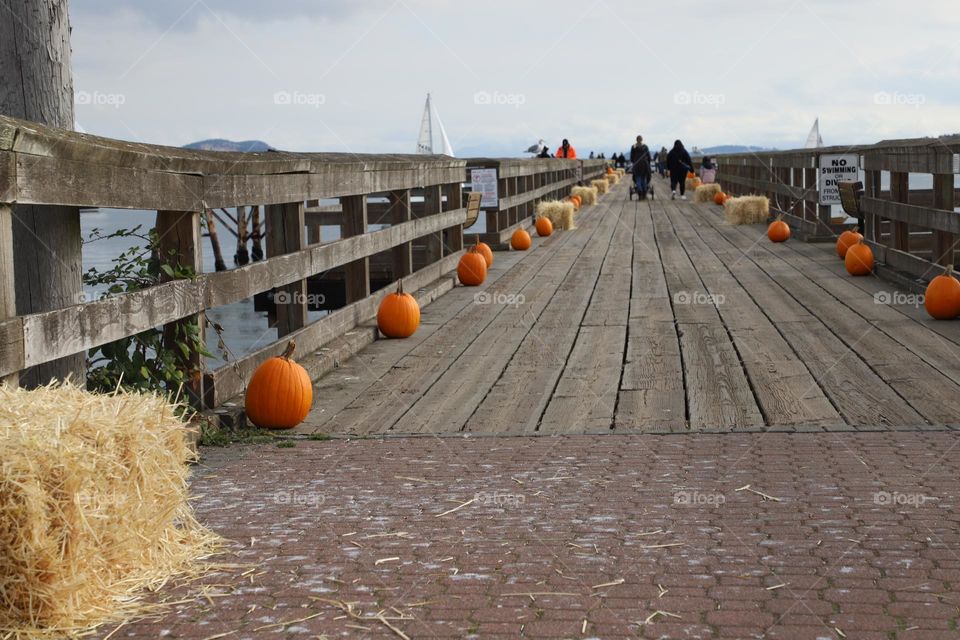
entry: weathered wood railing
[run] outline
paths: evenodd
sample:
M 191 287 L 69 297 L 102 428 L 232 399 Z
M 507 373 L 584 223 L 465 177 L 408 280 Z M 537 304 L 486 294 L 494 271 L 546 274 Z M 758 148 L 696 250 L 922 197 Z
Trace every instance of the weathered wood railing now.
M 469 233 L 468 242 L 479 240 L 492 245 L 500 245 L 507 241 L 516 228 L 531 223 L 536 203 L 545 199 L 560 199 L 568 195 L 571 187 L 581 181 L 588 183 L 592 179 L 599 178 L 604 172 L 608 162 L 604 160 L 523 159 L 472 158 L 467 163 L 467 179 L 473 189 L 479 188 L 474 183 L 475 171 L 493 171 L 496 187 L 496 197 L 487 197 L 481 205 L 485 219 L 485 232 Z
M 865 187 L 862 205 L 865 216 L 865 236 L 882 266 L 921 280 L 928 280 L 956 261 L 956 243 L 960 236 L 960 214 L 954 211 L 960 202 L 956 176 L 960 171 L 960 136 L 885 141 L 872 145 L 722 155 L 717 157 L 720 181 L 726 191 L 735 195 L 760 194 L 770 197 L 772 206 L 805 236 L 813 240 L 831 238 L 845 226 L 831 219 L 831 207 L 820 204 L 818 186 L 819 156 L 826 154 L 852 154 L 858 156 Z
M 443 156 L 206 152 L 131 143 L 61 131 L 0 116 L 0 381 L 14 381 L 21 370 L 186 319 L 198 319 L 202 328 L 204 311 L 274 291 L 278 340 L 190 382 L 196 402 L 212 408 L 241 393 L 252 371 L 264 360 L 281 352 L 288 339 L 296 338 L 299 353 L 312 352 L 372 317 L 390 286 L 371 292 L 370 259 L 387 263 L 393 281 L 403 279 L 406 290 L 422 288 L 452 270 L 463 251 L 467 213 L 462 201 L 467 161 Z M 16 267 L 11 244 L 12 205 L 40 204 L 156 211 L 162 256 L 175 251 L 181 266 L 193 268 L 197 277 L 167 281 L 152 287 L 28 315 L 17 315 L 12 284 Z M 204 274 L 200 248 L 203 213 L 214 208 L 262 206 L 266 223 L 266 259 L 230 270 Z M 309 324 L 306 279 L 337 269 L 343 272 L 347 304 Z M 559 174 L 554 165 L 538 163 L 528 179 L 549 195 L 567 189 L 569 179 Z M 338 225 L 340 239 L 321 244 L 318 225 Z M 323 199 L 337 199 L 338 205 L 319 206 Z M 370 231 L 372 223 L 388 224 L 385 228 Z M 199 362 L 200 354 L 190 354 L 189 360 Z

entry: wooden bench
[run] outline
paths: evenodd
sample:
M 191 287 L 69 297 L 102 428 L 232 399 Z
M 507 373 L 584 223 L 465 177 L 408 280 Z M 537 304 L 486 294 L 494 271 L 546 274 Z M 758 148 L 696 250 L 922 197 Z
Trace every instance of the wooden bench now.
M 479 215 L 482 196 L 482 192 L 469 192 L 465 194 L 466 198 L 466 202 L 467 216 L 466 220 L 463 224 L 463 228 L 466 229 L 472 226 L 476 221 Z
M 858 233 L 864 234 L 864 218 L 861 206 L 861 199 L 864 193 L 863 182 L 855 181 L 842 181 L 838 183 L 841 205 L 845 213 L 849 216 L 857 218 Z

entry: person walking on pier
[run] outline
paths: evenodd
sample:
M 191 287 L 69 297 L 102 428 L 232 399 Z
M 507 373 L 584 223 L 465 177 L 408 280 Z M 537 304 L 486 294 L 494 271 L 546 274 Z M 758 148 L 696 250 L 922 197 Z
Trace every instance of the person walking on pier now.
M 703 184 L 710 184 L 715 182 L 717 172 L 716 165 L 714 164 L 709 156 L 704 156 L 700 170 L 700 177 Z
M 657 168 L 658 172 L 662 178 L 666 178 L 667 169 L 667 165 L 668 151 L 664 145 L 657 154 Z
M 680 195 L 682 200 L 686 200 L 685 189 L 686 178 L 688 172 L 693 172 L 692 159 L 682 143 L 678 138 L 675 142 L 667 157 L 667 165 L 670 172 L 671 192 L 672 190 L 671 199 L 675 199 L 679 188 Z
M 630 163 L 632 171 L 638 199 L 642 199 L 646 198 L 651 176 L 651 171 L 650 164 L 651 160 L 650 153 L 648 146 L 644 144 L 642 135 L 637 135 L 635 144 L 631 147 L 630 154 Z
M 556 158 L 571 159 L 576 159 L 577 156 L 575 148 L 571 146 L 567 139 L 563 139 L 562 144 L 557 150 L 555 156 Z

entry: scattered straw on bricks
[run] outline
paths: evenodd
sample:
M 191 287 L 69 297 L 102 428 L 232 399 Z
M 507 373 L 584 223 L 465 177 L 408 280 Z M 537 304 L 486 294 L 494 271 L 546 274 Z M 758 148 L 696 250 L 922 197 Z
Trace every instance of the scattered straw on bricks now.
M 598 195 L 602 195 L 608 192 L 609 182 L 605 179 L 599 179 L 591 181 L 591 186 L 597 190 Z
M 537 215 L 549 219 L 554 226 L 567 230 L 575 228 L 574 224 L 575 206 L 572 202 L 554 201 L 542 201 L 537 204 L 536 211 Z
M 713 202 L 715 195 L 721 191 L 720 185 L 715 183 L 705 184 L 697 187 L 694 193 L 694 201 L 700 203 Z
M 571 195 L 579 196 L 581 199 L 582 205 L 592 205 L 596 204 L 598 193 L 597 188 L 592 186 L 588 187 L 584 186 L 574 186 L 571 191 Z
M 185 427 L 170 404 L 156 395 L 130 393 L 95 395 L 70 385 L 46 387 L 29 391 L 0 385 L 0 627 L 8 637 L 26 638 L 74 634 L 107 622 L 116 622 L 152 609 L 138 597 L 145 589 L 155 590 L 174 577 L 195 577 L 206 568 L 196 562 L 216 552 L 222 541 L 195 520 L 188 498 L 188 463 L 193 457 L 186 443 Z
M 743 196 L 729 199 L 724 204 L 725 221 L 730 224 L 754 224 L 767 223 L 769 216 L 769 199 L 765 196 Z

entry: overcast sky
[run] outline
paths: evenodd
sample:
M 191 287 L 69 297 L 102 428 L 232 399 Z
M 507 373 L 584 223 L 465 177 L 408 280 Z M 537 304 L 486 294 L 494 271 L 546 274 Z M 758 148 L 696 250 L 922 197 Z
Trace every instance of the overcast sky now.
M 203 138 L 259 139 L 286 150 L 413 153 L 426 92 L 431 92 L 457 155 L 516 155 L 542 137 L 554 147 L 566 136 L 580 152 L 625 150 L 638 132 L 656 146 L 681 137 L 687 145 L 748 144 L 786 148 L 801 146 L 815 117 L 819 116 L 825 144 L 868 143 L 888 139 L 960 132 L 960 10 L 955 0 L 667 0 L 478 0 L 71 0 L 77 121 L 88 133 L 161 144 L 180 145 Z

